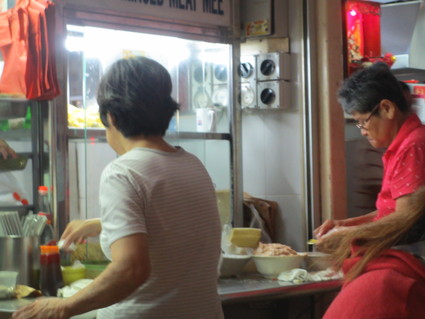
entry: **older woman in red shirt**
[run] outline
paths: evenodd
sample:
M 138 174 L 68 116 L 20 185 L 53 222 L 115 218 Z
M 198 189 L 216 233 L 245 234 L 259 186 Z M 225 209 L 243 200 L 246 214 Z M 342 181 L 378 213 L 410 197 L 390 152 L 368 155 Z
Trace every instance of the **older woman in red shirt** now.
M 425 186 L 425 150 L 425 127 L 411 109 L 403 93 L 401 85 L 385 64 L 375 64 L 369 68 L 362 70 L 346 80 L 339 92 L 339 100 L 346 112 L 352 114 L 362 134 L 375 148 L 386 148 L 383 158 L 384 172 L 382 187 L 376 202 L 376 210 L 363 216 L 341 220 L 328 220 L 315 230 L 315 234 L 319 239 L 317 249 L 331 253 L 336 267 L 344 271 L 344 286 L 327 311 L 323 319 L 380 319 L 387 318 L 410 319 L 425 318 L 425 304 L 422 299 L 425 294 Z
M 416 191 L 420 186 L 425 185 L 425 127 L 407 102 L 400 84 L 385 64 L 377 63 L 368 68 L 356 73 L 346 80 L 339 91 L 339 100 L 345 111 L 353 116 L 362 135 L 367 138 L 370 144 L 376 148 L 387 148 L 383 156 L 384 172 L 382 187 L 376 202 L 376 210 L 368 214 L 343 220 L 327 220 L 314 231 L 315 236 L 320 239 L 331 231 L 337 230 L 349 226 L 356 226 L 377 220 L 396 211 L 404 211 L 410 195 Z

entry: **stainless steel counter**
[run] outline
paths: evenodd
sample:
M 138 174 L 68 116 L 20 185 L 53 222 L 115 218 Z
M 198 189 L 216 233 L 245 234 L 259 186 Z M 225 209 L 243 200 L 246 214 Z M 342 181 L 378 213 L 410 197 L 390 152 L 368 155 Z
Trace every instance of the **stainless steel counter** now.
M 35 300 L 33 299 L 11 299 L 7 300 L 0 300 L 0 319 L 6 319 L 10 318 L 11 314 L 18 309 L 33 302 Z M 70 319 L 94 319 L 96 316 L 96 311 L 90 311 L 90 312 L 76 316 L 74 316 Z
M 223 305 L 227 304 L 258 300 L 267 300 L 292 297 L 302 295 L 311 295 L 334 291 L 338 291 L 341 286 L 341 280 L 334 280 L 315 282 L 309 282 L 297 284 L 290 282 L 285 282 L 276 280 L 266 279 L 259 275 L 250 275 L 237 278 L 220 278 L 218 290 Z
M 218 291 L 223 305 L 226 305 L 261 300 L 270 300 L 293 297 L 303 295 L 311 295 L 337 291 L 341 288 L 341 282 L 338 280 L 333 280 L 317 282 L 310 282 L 297 284 L 289 282 L 267 279 L 259 275 L 254 274 L 250 275 L 231 278 L 219 278 Z M 10 314 L 21 307 L 32 302 L 34 299 L 15 299 L 11 300 L 0 300 L 0 319 L 9 318 Z M 73 317 L 73 319 L 83 319 L 95 318 L 95 311 L 89 313 Z

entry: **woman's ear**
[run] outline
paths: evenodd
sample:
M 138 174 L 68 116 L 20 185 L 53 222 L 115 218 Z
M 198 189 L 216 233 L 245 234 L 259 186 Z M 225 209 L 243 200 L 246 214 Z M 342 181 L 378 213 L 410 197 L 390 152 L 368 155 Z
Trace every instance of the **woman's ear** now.
M 380 105 L 381 111 L 381 115 L 391 120 L 395 118 L 397 107 L 394 102 L 393 102 L 389 100 L 385 99 L 380 102 L 382 104 Z

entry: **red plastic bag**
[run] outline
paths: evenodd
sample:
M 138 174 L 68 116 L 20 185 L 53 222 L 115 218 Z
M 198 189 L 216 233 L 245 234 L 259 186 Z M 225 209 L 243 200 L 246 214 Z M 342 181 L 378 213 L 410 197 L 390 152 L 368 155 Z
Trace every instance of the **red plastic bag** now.
M 18 0 L 15 7 L 0 15 L 0 47 L 5 63 L 2 75 L 0 81 L 0 93 L 24 95 L 27 99 L 46 100 L 51 99 L 60 94 L 59 86 L 56 74 L 56 64 L 54 50 L 54 32 L 55 28 L 54 13 L 54 6 L 53 2 L 44 0 Z

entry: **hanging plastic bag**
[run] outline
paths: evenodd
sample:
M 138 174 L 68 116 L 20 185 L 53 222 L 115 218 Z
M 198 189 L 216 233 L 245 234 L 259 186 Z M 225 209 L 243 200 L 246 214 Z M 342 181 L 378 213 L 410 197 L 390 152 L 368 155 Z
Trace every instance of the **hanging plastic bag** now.
M 5 12 L 0 14 L 0 49 L 3 57 L 4 63 L 3 71 L 0 80 L 0 93 L 12 95 L 24 96 L 28 99 L 44 100 L 48 100 L 53 98 L 60 94 L 59 86 L 56 73 L 55 48 L 55 32 L 54 3 L 50 1 L 40 0 L 18 0 L 15 6 Z
M 258 228 L 262 230 L 261 233 L 261 237 L 260 241 L 263 243 L 270 243 L 273 241 L 272 240 L 266 229 L 265 224 L 260 215 L 253 204 L 248 204 L 248 206 L 251 211 L 252 216 L 251 221 L 249 227 L 254 228 Z
M 13 95 L 24 96 L 26 95 L 26 90 L 25 77 L 27 58 L 27 32 L 28 28 L 27 17 L 25 10 L 18 8 L 12 8 L 0 15 L 0 34 L 7 36 L 8 30 L 10 34 L 10 41 L 8 38 L 0 40 L 0 48 L 4 62 L 3 71 L 0 80 L 0 93 L 5 93 Z
M 266 242 L 271 242 L 275 241 L 275 220 L 278 213 L 278 206 L 277 202 L 267 200 L 254 197 L 246 193 L 244 194 L 243 211 L 244 227 L 254 227 L 261 228 L 262 232 L 262 240 L 268 240 Z M 272 241 L 268 241 L 269 238 Z
M 28 203 L 26 195 L 14 175 L 10 172 L 0 172 L 0 206 L 12 206 L 27 205 Z

